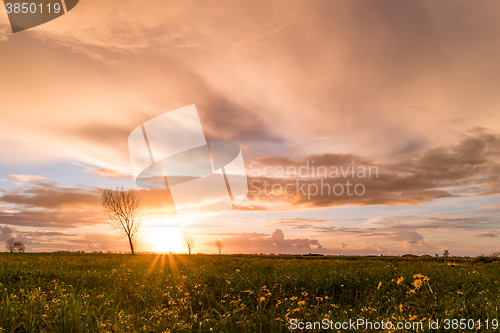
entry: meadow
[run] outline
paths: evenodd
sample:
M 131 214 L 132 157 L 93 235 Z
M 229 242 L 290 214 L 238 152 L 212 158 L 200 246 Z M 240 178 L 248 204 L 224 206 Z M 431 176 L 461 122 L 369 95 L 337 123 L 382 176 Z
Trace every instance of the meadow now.
M 342 322 L 359 319 L 389 322 L 423 322 L 439 319 L 441 327 L 431 331 L 425 325 L 423 331 L 448 332 L 499 332 L 492 327 L 493 319 L 498 319 L 499 299 L 500 262 L 490 258 L 453 258 L 329 257 L 217 255 L 197 255 L 51 254 L 5 253 L 0 255 L 0 332 L 281 332 L 318 330 L 290 329 L 291 323 L 322 321 Z M 443 324 L 445 319 L 474 319 L 466 329 L 445 329 Z M 418 329 L 351 329 L 327 329 L 332 332 L 364 331 L 369 332 L 393 331 L 410 332 Z M 485 328 L 486 319 L 490 326 Z

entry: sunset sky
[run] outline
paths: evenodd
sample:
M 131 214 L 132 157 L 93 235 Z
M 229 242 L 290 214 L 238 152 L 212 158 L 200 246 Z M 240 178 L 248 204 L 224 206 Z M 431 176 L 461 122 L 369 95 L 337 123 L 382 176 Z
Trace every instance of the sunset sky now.
M 27 251 L 128 251 L 127 242 L 109 227 L 100 207 L 104 188 L 138 188 L 131 173 L 127 136 L 140 124 L 166 112 L 195 103 L 207 140 L 231 142 L 240 145 L 248 173 L 249 195 L 245 201 L 229 212 L 188 227 L 197 242 L 193 252 L 216 253 L 214 240 L 223 239 L 225 253 L 314 253 L 356 255 L 441 254 L 445 248 L 453 255 L 475 256 L 499 251 L 500 207 L 500 5 L 497 1 L 316 0 L 312 1 L 178 1 L 82 0 L 71 12 L 43 25 L 13 35 L 6 12 L 0 9 L 0 243 L 12 237 L 24 241 Z M 163 191 L 141 190 L 144 227 L 139 239 L 137 251 L 185 251 L 178 239 L 179 230 L 171 226 L 159 227 L 170 211 Z M 275 175 L 278 166 L 299 168 L 313 162 L 315 166 L 377 166 L 378 177 L 300 178 L 290 174 L 269 179 L 262 174 L 264 167 Z M 263 194 L 263 184 L 296 184 L 297 179 L 305 185 L 362 183 L 367 191 L 359 196 Z

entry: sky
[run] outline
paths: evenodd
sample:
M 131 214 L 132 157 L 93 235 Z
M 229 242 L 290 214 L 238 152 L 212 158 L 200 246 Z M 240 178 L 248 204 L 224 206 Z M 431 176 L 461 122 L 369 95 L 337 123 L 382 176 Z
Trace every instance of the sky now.
M 48 23 L 13 34 L 5 11 L 0 11 L 0 243 L 12 237 L 25 243 L 27 251 L 128 251 L 126 240 L 111 228 L 101 208 L 102 190 L 118 188 L 138 189 L 131 171 L 127 136 L 145 122 L 164 113 L 195 104 L 208 142 L 231 142 L 240 146 L 246 169 L 249 194 L 243 202 L 223 214 L 189 226 L 188 231 L 197 241 L 193 252 L 216 253 L 215 239 L 223 240 L 223 253 L 313 253 L 352 255 L 442 254 L 445 249 L 456 256 L 475 256 L 499 251 L 500 165 L 500 62 L 500 3 L 488 0 L 479 2 L 458 0 L 405 2 L 395 0 L 233 1 L 179 1 L 82 0 L 72 11 Z M 171 201 L 165 191 L 140 189 L 143 226 L 138 237 L 138 251 L 186 251 L 179 239 L 180 229 L 163 222 L 172 218 Z

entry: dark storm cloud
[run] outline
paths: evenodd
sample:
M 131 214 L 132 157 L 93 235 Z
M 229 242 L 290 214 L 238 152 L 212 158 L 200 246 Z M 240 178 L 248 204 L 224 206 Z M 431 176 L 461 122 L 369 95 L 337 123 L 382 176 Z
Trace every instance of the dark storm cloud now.
M 336 221 L 322 225 L 315 225 L 309 224 L 301 227 L 312 229 L 322 232 L 361 234 L 359 236 L 389 235 L 398 235 L 411 237 L 416 230 L 430 232 L 439 230 L 446 231 L 476 231 L 474 232 L 485 231 L 475 235 L 490 235 L 492 230 L 500 227 L 500 219 L 489 216 L 474 216 L 476 214 L 471 214 L 472 216 L 460 217 L 432 216 L 403 216 L 381 217 L 368 220 L 360 226 L 353 219 L 353 224 L 357 225 L 352 227 L 339 226 L 335 226 Z M 460 214 L 463 216 L 468 214 Z
M 0 196 L 0 202 L 10 204 L 21 206 L 54 209 L 59 209 L 69 207 L 76 209 L 84 209 L 95 208 L 101 204 L 101 189 L 65 188 L 58 187 L 54 182 L 36 181 L 29 185 L 16 188 Z
M 0 212 L 0 224 L 27 227 L 56 228 L 76 228 L 86 226 L 91 226 L 101 224 L 107 222 L 100 211 L 64 210 L 48 210 L 44 211 L 30 210 L 17 210 L 13 212 L 9 210 Z
M 497 195 L 500 191 L 500 135 L 481 129 L 473 129 L 457 145 L 433 149 L 420 154 L 414 154 L 392 162 L 377 163 L 370 159 L 353 155 L 331 154 L 314 155 L 297 160 L 280 157 L 257 160 L 261 164 L 248 165 L 250 174 L 248 178 L 250 186 L 247 202 L 256 206 L 276 205 L 276 209 L 319 208 L 346 205 L 418 205 L 435 199 L 451 197 Z M 340 170 L 338 178 L 324 177 L 324 170 L 321 177 L 310 177 L 313 160 L 316 170 L 321 166 L 325 166 L 329 176 L 333 166 L 342 167 L 346 170 L 355 166 L 355 177 L 352 177 L 351 168 L 344 176 Z M 286 173 L 287 168 L 293 166 L 299 172 L 299 167 L 304 167 L 309 163 L 309 177 L 301 178 L 294 174 Z M 355 184 L 363 184 L 366 190 L 365 194 L 358 196 L 353 192 Z M 337 184 L 342 184 L 345 192 L 339 196 L 333 194 L 333 187 Z M 378 176 L 373 172 L 370 179 L 368 173 L 369 166 L 377 166 Z M 357 173 L 362 165 L 366 170 L 366 178 L 360 178 Z M 346 181 L 350 181 L 351 197 L 347 192 Z M 264 167 L 268 167 L 267 174 L 275 178 L 264 177 Z M 278 173 L 281 166 L 285 171 L 284 176 Z M 284 188 L 288 185 L 289 196 L 284 193 Z M 256 169 L 261 173 L 259 178 Z M 302 174 L 306 175 L 306 168 Z M 267 182 L 267 191 L 264 187 Z M 341 192 L 339 186 L 337 193 Z
M 96 225 L 106 223 L 107 219 L 102 212 L 102 193 L 103 189 L 86 187 L 74 188 L 59 187 L 56 182 L 46 181 L 31 181 L 24 185 L 5 192 L 0 198 L 0 202 L 4 204 L 0 211 L 0 224 L 29 227 L 60 228 L 73 228 Z M 141 201 L 141 212 L 153 215 L 165 216 L 173 213 L 173 205 L 172 200 L 165 190 L 146 190 L 140 189 L 139 194 Z
M 49 181 L 31 181 L 24 185 L 16 187 L 0 196 L 0 202 L 4 204 L 0 212 L 0 224 L 27 227 L 62 228 L 75 228 L 83 226 L 97 225 L 104 222 L 104 217 L 100 211 L 102 190 L 95 188 L 67 188 L 57 186 L 57 183 Z

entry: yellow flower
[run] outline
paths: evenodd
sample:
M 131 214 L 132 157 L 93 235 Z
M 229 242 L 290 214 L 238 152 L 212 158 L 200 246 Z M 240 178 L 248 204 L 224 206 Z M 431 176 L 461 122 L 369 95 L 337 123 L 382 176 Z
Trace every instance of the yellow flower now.
M 423 283 L 422 280 L 418 279 L 416 279 L 413 283 L 413 284 L 415 287 L 417 289 L 421 287 Z
M 460 295 L 463 295 L 464 293 L 460 291 L 458 291 L 456 292 Z
M 299 301 L 298 304 L 300 306 L 304 305 L 305 303 L 305 301 Z
M 33 300 L 37 297 L 33 296 L 30 296 L 29 299 L 31 300 Z
M 259 300 L 261 302 L 265 301 L 267 299 L 264 297 L 260 297 Z
M 128 269 L 128 272 L 132 272 L 132 269 Z
M 308 296 L 308 293 L 306 292 L 302 292 L 303 297 L 304 296 Z
M 321 301 L 323 301 L 323 298 L 321 297 L 316 297 L 316 300 Z
M 125 267 L 125 264 L 122 264 L 121 267 Z
M 379 290 L 382 284 L 382 282 L 379 282 L 378 286 L 377 287 L 378 291 Z
M 297 298 L 298 297 L 294 296 L 289 299 L 292 301 L 293 301 L 297 299 Z
M 425 276 L 419 273 L 419 274 L 414 275 L 413 278 L 416 279 L 421 279 L 425 277 Z
M 292 313 L 297 312 L 301 310 L 300 308 L 295 308 L 297 309 L 293 309 L 292 312 Z
M 401 278 L 398 278 L 396 282 L 398 285 L 402 283 L 404 281 L 404 277 L 399 277 Z
M 104 294 L 100 295 L 97 295 L 97 298 L 103 298 L 104 296 Z
M 403 306 L 401 303 L 399 308 L 400 312 L 403 312 Z
M 49 310 L 49 306 L 47 305 L 45 305 L 44 308 L 45 310 Z
M 413 315 L 415 316 L 410 316 L 409 320 L 412 321 L 416 319 L 417 317 L 417 315 Z

